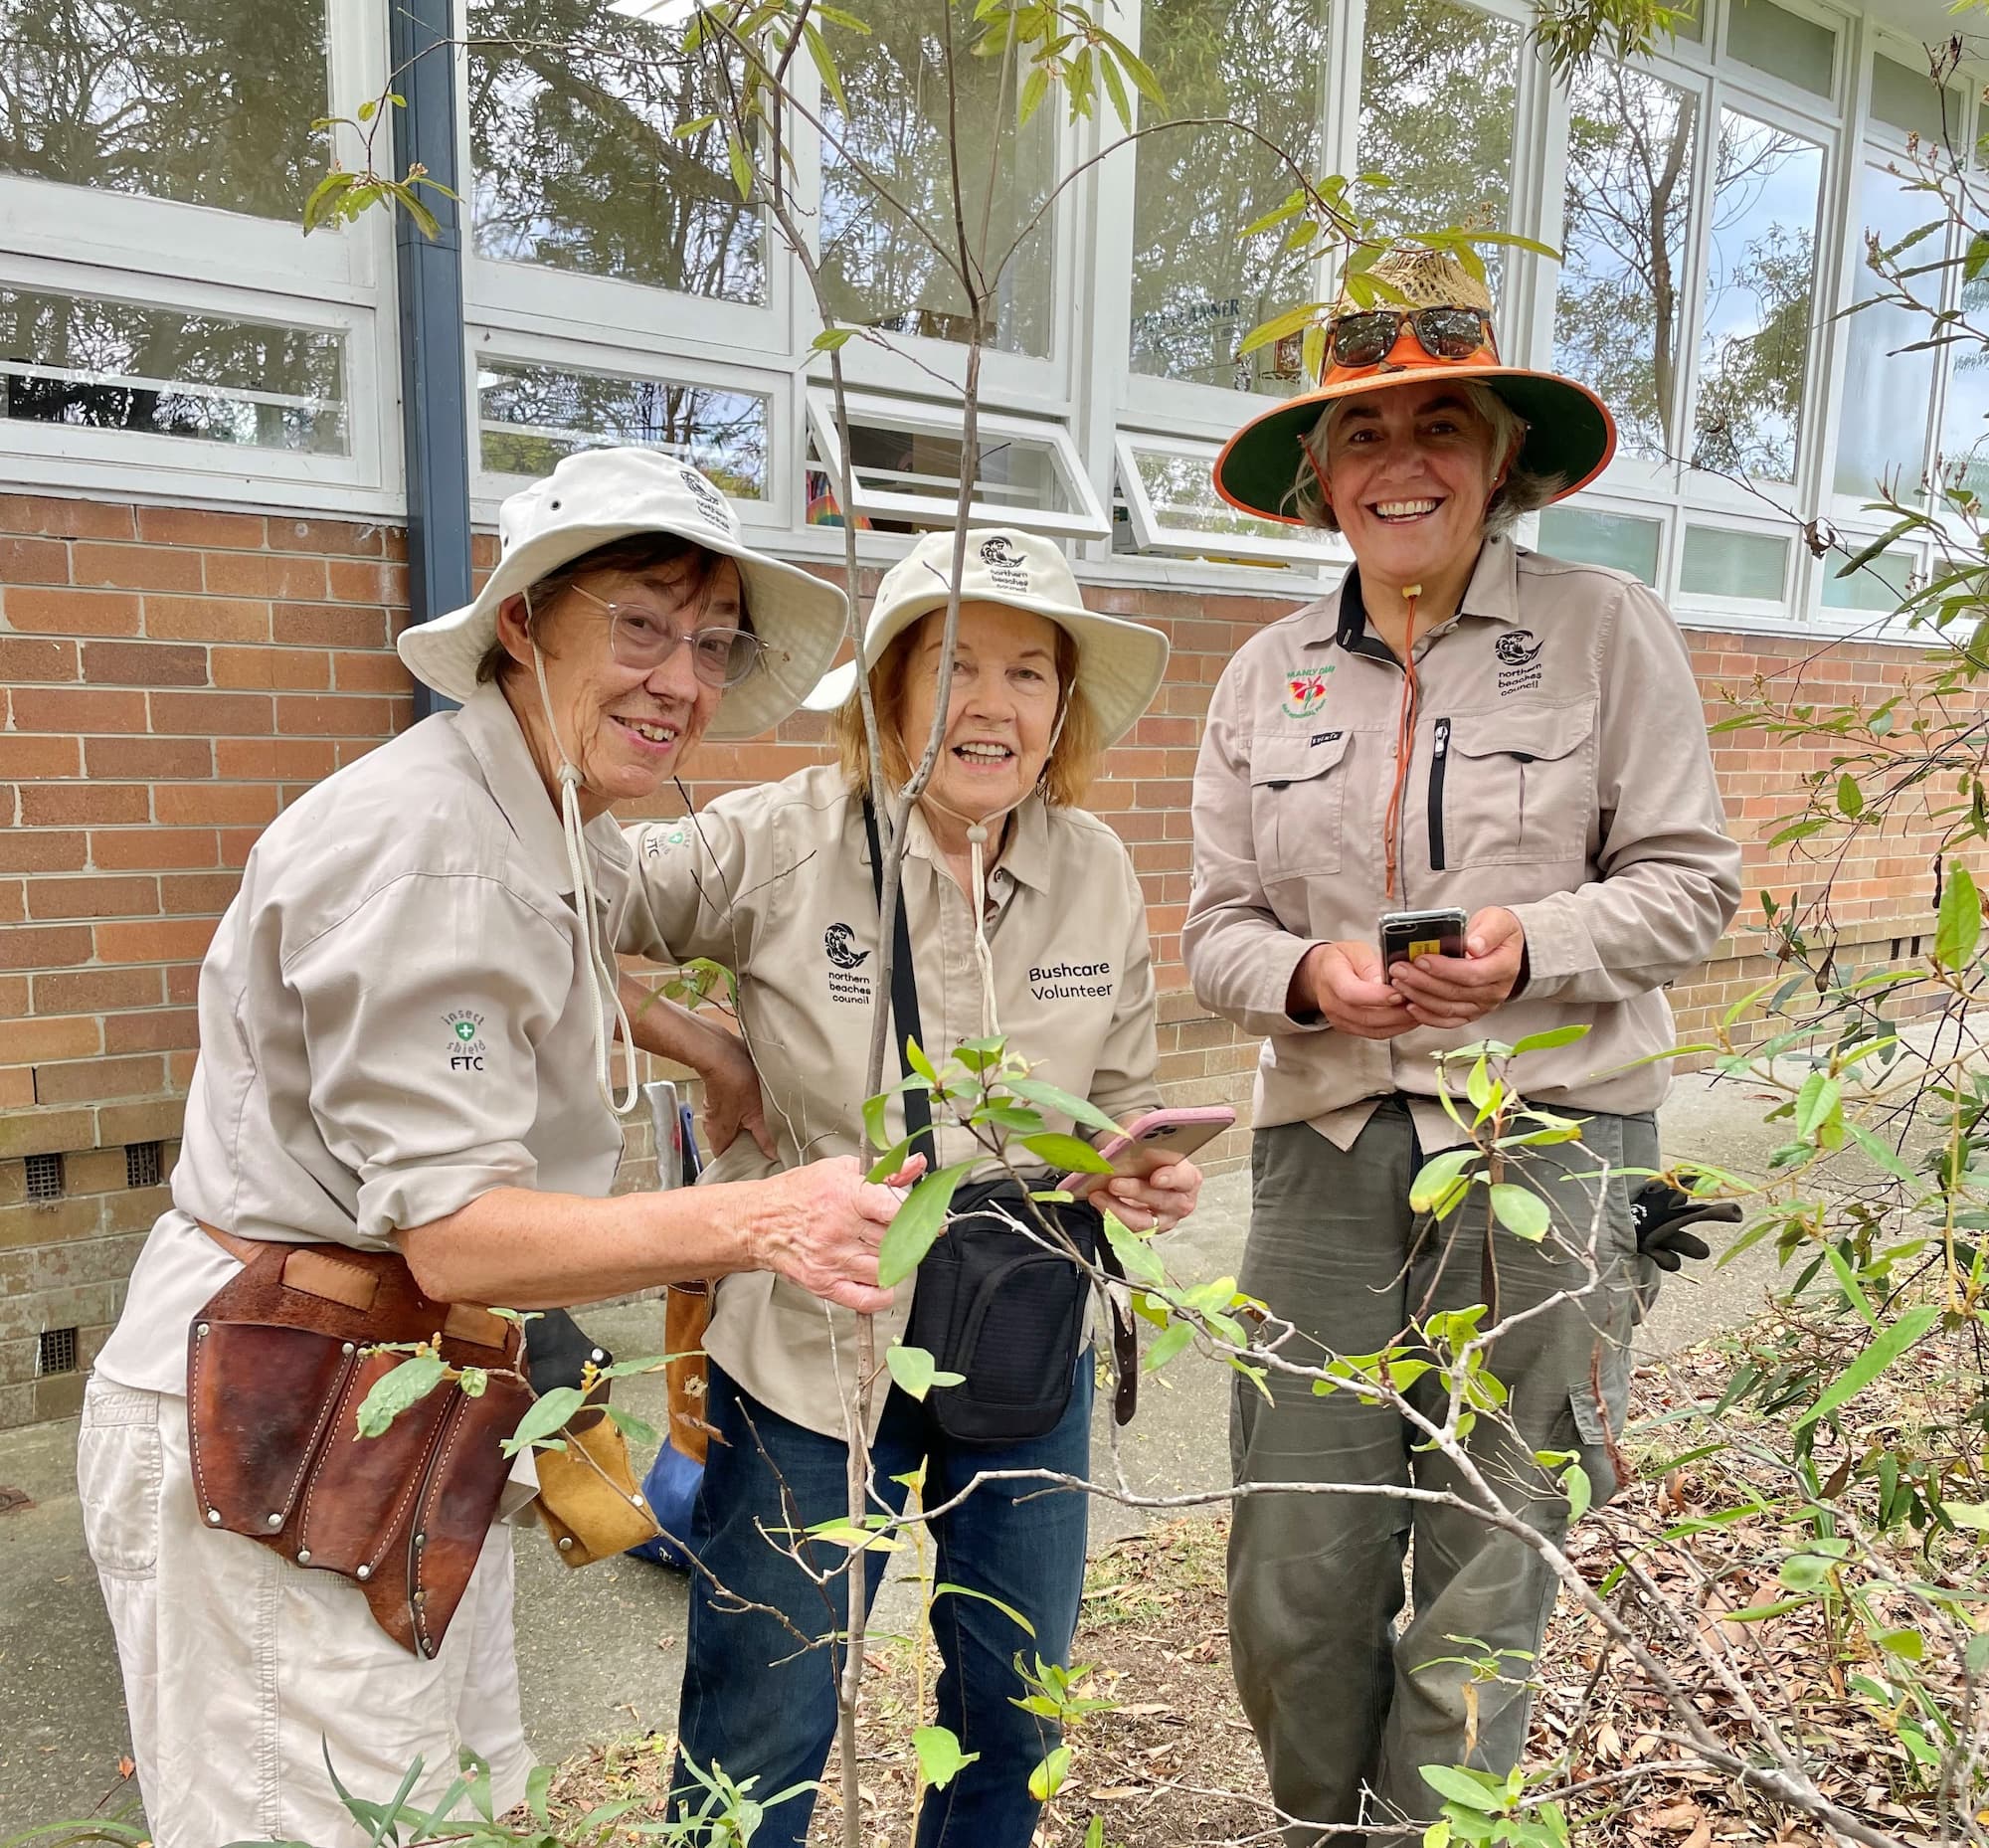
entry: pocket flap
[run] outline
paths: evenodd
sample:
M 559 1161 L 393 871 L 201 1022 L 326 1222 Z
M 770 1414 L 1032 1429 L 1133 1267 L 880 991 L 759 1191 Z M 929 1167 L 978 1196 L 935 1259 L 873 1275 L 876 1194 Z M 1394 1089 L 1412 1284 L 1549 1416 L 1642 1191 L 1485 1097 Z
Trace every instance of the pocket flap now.
M 1528 760 L 1561 758 L 1571 753 L 1589 737 L 1594 724 L 1594 709 L 1591 702 L 1561 706 L 1519 706 L 1495 711 L 1456 715 L 1452 722 L 1451 747 L 1467 757 L 1507 755 Z
M 1249 782 L 1254 786 L 1276 786 L 1315 778 L 1341 763 L 1349 744 L 1350 733 L 1337 727 L 1306 735 L 1295 733 L 1260 734 L 1251 740 Z

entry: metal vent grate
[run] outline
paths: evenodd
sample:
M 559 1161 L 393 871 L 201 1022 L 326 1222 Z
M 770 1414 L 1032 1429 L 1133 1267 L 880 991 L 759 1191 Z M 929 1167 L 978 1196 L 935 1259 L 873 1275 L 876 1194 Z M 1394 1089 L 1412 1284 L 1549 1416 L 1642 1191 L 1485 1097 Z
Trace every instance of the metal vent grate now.
M 30 1201 L 48 1201 L 61 1198 L 64 1192 L 63 1157 L 59 1154 L 37 1154 L 28 1156 L 25 1163 L 27 1196 Z
M 161 1144 L 155 1141 L 125 1145 L 127 1187 L 146 1188 L 159 1185 L 162 1178 L 162 1157 Z
M 43 1376 L 77 1372 L 78 1365 L 78 1328 L 72 1327 L 42 1331 L 39 1338 L 38 1373 Z

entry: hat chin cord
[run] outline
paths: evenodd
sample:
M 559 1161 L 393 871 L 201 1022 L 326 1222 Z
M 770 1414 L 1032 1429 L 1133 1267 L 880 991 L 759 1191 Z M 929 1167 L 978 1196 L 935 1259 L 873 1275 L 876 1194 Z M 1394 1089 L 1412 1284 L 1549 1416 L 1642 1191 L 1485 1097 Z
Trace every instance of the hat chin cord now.
M 532 642 L 533 664 L 542 710 L 559 759 L 556 772 L 563 834 L 574 891 L 582 948 L 594 980 L 614 1014 L 624 1045 L 627 1092 L 620 1100 L 614 1093 L 604 1008 L 591 1010 L 597 1090 L 608 1109 L 617 1117 L 632 1115 L 637 1100 L 637 1082 L 632 1022 L 620 999 L 618 980 L 598 936 L 595 887 L 579 802 L 582 774 L 568 755 L 554 715 L 540 648 Z

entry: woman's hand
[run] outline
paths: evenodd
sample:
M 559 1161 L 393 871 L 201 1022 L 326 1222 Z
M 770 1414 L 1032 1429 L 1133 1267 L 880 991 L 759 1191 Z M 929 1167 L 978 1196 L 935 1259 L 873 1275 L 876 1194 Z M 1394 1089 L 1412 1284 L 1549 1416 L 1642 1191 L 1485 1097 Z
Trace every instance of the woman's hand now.
M 1389 1038 L 1412 1029 L 1416 1022 L 1405 998 L 1384 979 L 1379 954 L 1373 945 L 1352 940 L 1314 945 L 1295 969 L 1288 990 L 1287 1012 L 1297 1018 L 1318 1016 L 1339 1031 L 1365 1038 Z
M 1525 929 L 1512 910 L 1494 906 L 1475 913 L 1468 925 L 1465 957 L 1426 956 L 1394 965 L 1388 977 L 1416 1024 L 1448 1029 L 1470 1024 L 1509 1000 L 1518 983 L 1525 949 Z
M 1101 1184 L 1094 1197 L 1132 1231 L 1169 1230 L 1194 1211 L 1203 1178 L 1197 1166 L 1185 1158 L 1143 1177 L 1121 1175 Z
M 749 1185 L 755 1197 L 747 1236 L 752 1268 L 780 1273 L 811 1294 L 861 1313 L 876 1313 L 889 1307 L 893 1293 L 877 1286 L 878 1253 L 885 1230 L 899 1207 L 902 1188 L 922 1171 L 922 1164 L 910 1165 L 895 1178 L 896 1187 L 864 1183 L 864 1165 L 852 1156 L 815 1162 Z
M 723 1153 L 742 1131 L 749 1134 L 768 1159 L 777 1159 L 777 1147 L 765 1121 L 765 1106 L 758 1071 L 743 1041 L 716 1028 L 694 1063 L 704 1087 L 701 1121 L 707 1148 L 715 1155 Z

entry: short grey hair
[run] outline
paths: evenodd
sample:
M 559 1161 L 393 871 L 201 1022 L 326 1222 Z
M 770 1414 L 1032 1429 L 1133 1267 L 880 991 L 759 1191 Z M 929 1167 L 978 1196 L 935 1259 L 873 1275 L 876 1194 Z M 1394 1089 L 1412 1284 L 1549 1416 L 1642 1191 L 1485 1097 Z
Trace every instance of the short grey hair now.
M 1288 495 L 1288 505 L 1304 524 L 1336 532 L 1341 527 L 1324 493 L 1321 480 L 1332 428 L 1353 399 L 1334 400 L 1302 442 L 1311 459 L 1302 461 Z M 1502 484 L 1489 499 L 1484 524 L 1489 537 L 1508 534 L 1522 516 L 1547 505 L 1566 489 L 1565 475 L 1523 469 L 1515 462 Z M 1497 392 L 1481 380 L 1459 381 L 1456 392 L 1492 432 L 1494 457 L 1518 457 L 1530 427 Z M 1432 383 L 1441 375 L 1431 372 Z

